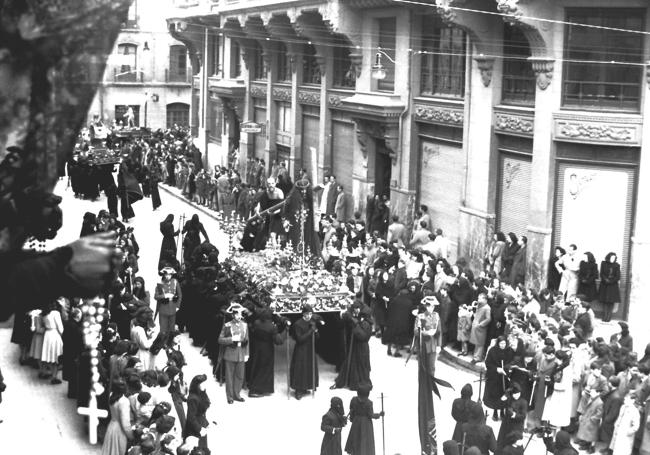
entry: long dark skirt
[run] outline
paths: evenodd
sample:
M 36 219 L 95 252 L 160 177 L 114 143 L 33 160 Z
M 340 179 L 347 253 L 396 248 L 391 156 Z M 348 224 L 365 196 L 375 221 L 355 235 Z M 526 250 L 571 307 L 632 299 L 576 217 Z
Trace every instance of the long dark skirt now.
M 150 181 L 150 190 L 152 205 L 154 210 L 156 210 L 161 204 L 161 200 L 159 192 L 158 183 L 157 181 Z

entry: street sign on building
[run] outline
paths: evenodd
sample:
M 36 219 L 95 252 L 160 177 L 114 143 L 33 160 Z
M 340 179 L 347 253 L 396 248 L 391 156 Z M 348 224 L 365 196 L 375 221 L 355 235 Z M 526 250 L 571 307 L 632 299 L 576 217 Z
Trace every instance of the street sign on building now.
M 262 131 L 262 125 L 254 122 L 242 122 L 240 125 L 240 132 L 243 133 L 250 133 L 254 134 L 259 133 Z

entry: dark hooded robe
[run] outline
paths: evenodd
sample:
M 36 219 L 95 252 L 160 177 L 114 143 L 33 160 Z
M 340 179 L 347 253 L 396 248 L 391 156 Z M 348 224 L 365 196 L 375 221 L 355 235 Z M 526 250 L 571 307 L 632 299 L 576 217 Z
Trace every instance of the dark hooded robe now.
M 328 412 L 322 417 L 321 428 L 324 433 L 323 439 L 321 445 L 320 455 L 342 455 L 341 434 L 342 428 L 347 425 L 347 419 L 344 411 L 342 399 L 334 396 L 331 400 L 331 406 Z
M 291 360 L 290 371 L 290 387 L 297 391 L 303 392 L 309 390 L 313 390 L 318 387 L 319 379 L 317 359 L 314 358 L 315 349 L 314 344 L 314 338 L 319 335 L 314 333 L 315 329 L 315 321 L 306 321 L 302 318 L 293 323 L 293 336 L 296 342 Z
M 275 346 L 283 343 L 283 340 L 275 323 L 268 317 L 262 317 L 254 321 L 250 334 L 250 356 L 247 366 L 249 370 L 249 378 L 247 382 L 248 386 L 249 394 L 269 394 L 274 393 L 274 368 Z
M 378 418 L 379 414 L 375 413 L 373 409 L 373 402 L 368 398 L 369 386 L 364 385 L 358 392 L 358 396 L 353 397 L 350 403 L 349 418 L 352 423 L 345 447 L 345 452 L 351 455 L 375 455 L 375 444 L 374 429 L 372 420 Z
M 523 433 L 524 429 L 524 424 L 528 410 L 528 404 L 526 400 L 523 396 L 516 400 L 509 396 L 506 402 L 504 416 L 499 431 L 497 439 L 497 450 L 504 448 L 507 445 L 506 440 L 509 434 L 516 431 Z
M 299 180 L 293 187 L 286 198 L 287 202 L 283 208 L 283 217 L 291 223 L 287 235 L 288 241 L 291 241 L 295 250 L 299 252 L 302 229 L 301 223 L 297 220 L 297 216 L 300 212 L 301 208 L 305 209 L 304 231 L 305 251 L 309 250 L 312 255 L 318 255 L 321 250 L 318 236 L 314 229 L 313 198 L 313 192 L 307 180 Z
M 344 315 L 344 323 L 350 330 L 348 345 L 346 347 L 348 354 L 335 381 L 336 388 L 348 387 L 351 390 L 357 390 L 363 384 L 371 384 L 370 375 L 371 367 L 370 363 L 369 340 L 372 334 L 372 325 L 369 319 L 369 314 L 361 312 L 358 319 L 348 314 Z
M 171 252 L 175 258 L 177 252 L 177 248 L 175 238 L 176 235 L 178 235 L 178 231 L 175 231 L 173 221 L 174 218 L 172 214 L 169 214 L 160 224 L 160 231 L 163 236 L 161 244 L 158 268 L 161 269 L 163 265 L 163 262 L 167 252 Z
M 456 423 L 452 437 L 453 440 L 462 444 L 462 425 L 469 421 L 469 415 L 472 404 L 475 403 L 472 399 L 473 391 L 471 384 L 465 384 L 461 390 L 461 396 L 453 401 L 452 406 L 451 414 Z
M 203 225 L 199 220 L 198 214 L 194 214 L 191 219 L 186 222 L 182 232 L 184 234 L 183 245 L 184 250 L 183 252 L 183 256 L 186 263 L 191 262 L 191 257 L 194 251 L 201 243 L 201 235 L 202 233 L 206 241 L 210 241 Z
M 496 345 L 489 349 L 485 359 L 486 372 L 485 381 L 485 389 L 483 397 L 484 404 L 491 409 L 504 409 L 506 402 L 501 399 L 505 393 L 505 390 L 508 386 L 508 380 L 507 376 L 499 374 L 496 368 L 505 368 L 511 361 L 514 355 L 513 351 L 508 345 L 503 350 Z

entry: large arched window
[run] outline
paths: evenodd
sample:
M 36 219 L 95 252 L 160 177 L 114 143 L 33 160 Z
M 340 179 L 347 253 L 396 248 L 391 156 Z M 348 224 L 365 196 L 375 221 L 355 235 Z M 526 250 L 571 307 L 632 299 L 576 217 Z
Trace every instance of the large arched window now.
M 448 27 L 444 25 L 439 17 L 432 15 L 423 16 L 422 31 L 421 84 L 420 89 L 423 96 L 439 96 L 463 98 L 465 89 L 465 57 L 466 34 L 461 29 Z
M 531 55 L 530 45 L 524 33 L 518 28 L 505 23 L 504 27 L 503 72 L 502 103 L 506 104 L 525 105 L 533 105 L 535 101 L 536 79 L 531 64 L 528 59 Z
M 189 127 L 189 120 L 190 106 L 185 103 L 171 103 L 167 105 L 166 125 L 168 129 L 176 125 L 184 127 Z
M 118 82 L 137 82 L 137 45 L 130 43 L 123 43 L 118 45 L 119 64 L 116 69 L 115 80 Z

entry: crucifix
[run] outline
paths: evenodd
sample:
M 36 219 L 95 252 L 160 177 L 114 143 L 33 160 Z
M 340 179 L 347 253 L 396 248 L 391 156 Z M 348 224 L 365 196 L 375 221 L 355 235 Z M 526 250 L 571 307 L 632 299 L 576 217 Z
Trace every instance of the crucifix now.
M 90 350 L 91 382 L 89 402 L 87 407 L 79 407 L 77 411 L 82 415 L 88 416 L 89 434 L 89 440 L 90 444 L 97 444 L 97 429 L 99 422 L 99 418 L 104 418 L 108 417 L 108 411 L 97 408 L 97 395 L 101 395 L 105 389 L 99 381 L 100 377 L 98 368 L 99 360 L 99 353 L 98 348 L 101 330 L 101 323 L 104 319 L 105 307 L 104 309 L 105 301 L 98 297 L 94 299 L 85 301 L 81 308 L 83 316 L 83 326 L 84 340 L 86 345 Z
M 88 407 L 78 407 L 78 413 L 82 415 L 88 416 L 89 434 L 89 441 L 91 445 L 97 444 L 97 430 L 99 422 L 99 418 L 106 418 L 108 415 L 108 411 L 97 408 L 97 400 L 94 391 L 90 391 L 90 398 Z

